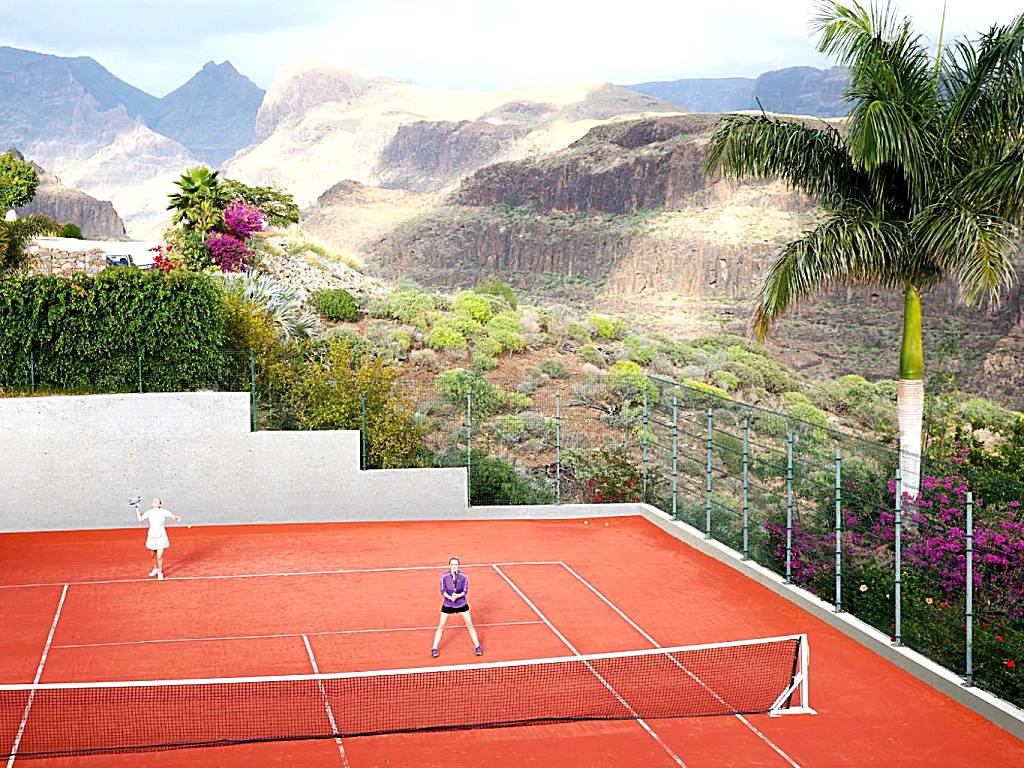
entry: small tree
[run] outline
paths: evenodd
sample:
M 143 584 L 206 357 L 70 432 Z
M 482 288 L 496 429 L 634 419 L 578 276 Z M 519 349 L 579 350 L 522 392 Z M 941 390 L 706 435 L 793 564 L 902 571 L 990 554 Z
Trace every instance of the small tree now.
M 11 209 L 26 205 L 34 198 L 38 185 L 38 174 L 32 165 L 20 159 L 10 151 L 0 156 L 0 219 Z

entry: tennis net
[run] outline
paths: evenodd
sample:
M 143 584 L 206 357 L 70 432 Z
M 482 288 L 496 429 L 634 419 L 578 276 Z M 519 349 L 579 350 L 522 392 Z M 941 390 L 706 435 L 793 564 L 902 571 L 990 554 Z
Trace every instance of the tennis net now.
M 807 699 L 808 648 L 805 634 L 783 637 L 637 651 L 428 668 L 269 677 L 0 686 L 0 757 L 24 758 L 154 750 L 267 741 L 353 737 L 408 732 L 501 727 L 583 720 L 650 719 L 762 713 L 811 713 Z

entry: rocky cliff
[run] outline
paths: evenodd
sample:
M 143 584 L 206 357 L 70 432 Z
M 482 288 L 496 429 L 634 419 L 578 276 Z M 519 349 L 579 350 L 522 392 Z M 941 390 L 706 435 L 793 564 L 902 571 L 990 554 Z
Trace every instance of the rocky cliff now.
M 105 240 L 121 239 L 126 236 L 125 226 L 111 202 L 97 199 L 71 187 L 64 186 L 57 176 L 32 163 L 39 176 L 39 186 L 34 199 L 27 205 L 16 210 L 18 215 L 42 214 L 62 223 L 72 223 L 78 226 L 86 239 Z M 25 158 L 16 150 L 11 150 L 20 160 Z

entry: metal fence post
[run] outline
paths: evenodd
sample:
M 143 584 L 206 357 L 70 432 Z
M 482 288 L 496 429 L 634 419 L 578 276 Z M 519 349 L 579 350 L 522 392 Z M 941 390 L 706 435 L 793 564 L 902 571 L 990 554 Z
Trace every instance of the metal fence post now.
M 793 506 L 793 459 L 794 437 L 793 431 L 788 431 L 787 436 L 786 500 L 786 543 L 785 566 L 785 583 L 791 583 L 792 567 L 792 530 Z
M 968 491 L 966 498 L 966 540 L 965 544 L 966 564 L 966 597 L 965 620 L 966 643 L 965 674 L 965 683 L 968 687 L 973 685 L 973 535 L 973 492 Z
M 472 424 L 471 417 L 471 393 L 467 393 L 466 400 L 466 454 L 467 482 L 467 506 L 471 506 L 472 500 L 471 482 L 472 472 L 471 445 Z
M 742 432 L 743 436 L 742 457 L 742 560 L 749 560 L 749 464 L 750 454 L 749 431 L 749 417 L 745 416 L 743 420 Z
M 143 364 L 141 351 L 137 351 L 137 390 L 140 395 L 144 392 L 143 375 Z
M 894 593 L 895 597 L 894 644 L 898 646 L 902 644 L 902 611 L 901 607 L 902 593 L 901 553 L 902 543 L 902 483 L 901 470 L 897 468 L 896 480 L 895 527 L 895 550 L 894 555 L 895 567 Z
M 560 394 L 561 390 L 560 387 L 556 389 L 555 398 L 555 427 L 556 449 L 556 503 L 561 504 L 561 427 Z
M 672 475 L 671 506 L 673 519 L 677 516 L 678 508 L 678 403 L 677 396 L 673 393 L 672 406 L 672 427 L 671 431 L 672 447 Z
M 648 448 L 649 416 L 648 393 L 645 385 L 643 393 L 642 439 L 642 501 L 647 502 L 648 480 Z
M 706 457 L 706 481 L 705 510 L 705 538 L 710 540 L 711 536 L 712 501 L 713 483 L 712 471 L 713 453 L 713 409 L 708 407 L 707 414 Z
M 360 432 L 361 452 L 361 469 L 367 469 L 367 417 L 366 396 L 365 392 L 360 394 L 361 414 L 361 428 Z
M 249 361 L 250 385 L 250 411 L 251 431 L 257 431 L 256 396 L 256 386 L 255 365 L 254 350 L 250 348 L 248 352 Z
M 837 448 L 834 455 L 835 469 L 834 479 L 835 495 L 835 590 L 834 609 L 837 613 L 842 611 L 841 574 L 841 541 L 842 517 L 841 451 Z
M 30 376 L 30 392 L 34 394 L 36 390 L 35 381 L 35 372 L 34 355 L 34 351 L 30 350 L 29 370 Z

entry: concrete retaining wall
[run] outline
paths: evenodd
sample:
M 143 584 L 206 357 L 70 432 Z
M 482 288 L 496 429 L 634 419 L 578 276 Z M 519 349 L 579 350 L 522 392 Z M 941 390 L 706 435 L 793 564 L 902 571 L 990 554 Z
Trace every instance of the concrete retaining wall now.
M 467 516 L 465 469 L 423 469 L 359 471 L 359 434 L 353 431 L 288 432 L 249 432 L 249 398 L 247 393 L 165 393 L 0 399 L 0 531 L 112 528 L 135 524 L 127 499 L 141 493 L 146 506 L 154 495 L 162 498 L 166 507 L 196 523 L 298 522 L 357 520 L 457 518 Z

